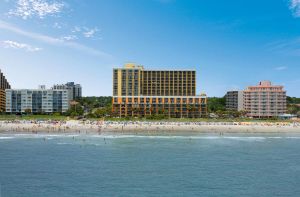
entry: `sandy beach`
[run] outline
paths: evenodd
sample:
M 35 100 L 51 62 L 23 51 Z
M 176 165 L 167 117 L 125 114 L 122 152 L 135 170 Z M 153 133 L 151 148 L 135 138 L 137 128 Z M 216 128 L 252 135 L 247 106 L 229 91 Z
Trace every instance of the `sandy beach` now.
M 0 133 L 7 133 L 63 133 L 93 134 L 112 133 L 149 133 L 153 134 L 158 133 L 190 132 L 199 133 L 217 133 L 221 134 L 226 133 L 300 133 L 300 123 L 296 123 L 278 122 L 274 123 L 266 122 L 163 122 L 149 122 L 129 121 L 125 122 L 103 121 L 80 121 L 76 120 L 64 121 L 29 121 L 0 121 Z

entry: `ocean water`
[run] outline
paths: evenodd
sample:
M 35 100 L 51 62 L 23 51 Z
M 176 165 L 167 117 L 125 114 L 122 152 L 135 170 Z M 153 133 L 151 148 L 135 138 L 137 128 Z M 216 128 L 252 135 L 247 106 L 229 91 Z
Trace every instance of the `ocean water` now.
M 105 197 L 122 196 L 126 197 L 141 196 L 238 196 L 300 196 L 300 136 L 269 134 L 271 135 L 229 135 L 223 136 L 202 135 L 154 136 L 119 135 L 91 136 L 82 135 L 78 136 L 42 135 L 0 135 L 0 197 L 93 197 L 101 196 Z

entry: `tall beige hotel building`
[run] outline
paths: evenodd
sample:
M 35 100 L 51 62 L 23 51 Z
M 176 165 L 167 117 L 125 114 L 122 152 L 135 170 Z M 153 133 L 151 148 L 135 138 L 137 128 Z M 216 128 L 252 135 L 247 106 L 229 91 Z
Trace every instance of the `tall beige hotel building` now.
M 145 117 L 145 116 L 162 114 L 167 117 L 176 118 L 197 118 L 207 116 L 207 100 L 206 95 L 196 95 L 196 70 L 145 70 L 144 67 L 130 63 L 121 68 L 117 68 L 113 69 L 113 114 L 120 117 L 126 117 L 130 116 L 135 117 Z

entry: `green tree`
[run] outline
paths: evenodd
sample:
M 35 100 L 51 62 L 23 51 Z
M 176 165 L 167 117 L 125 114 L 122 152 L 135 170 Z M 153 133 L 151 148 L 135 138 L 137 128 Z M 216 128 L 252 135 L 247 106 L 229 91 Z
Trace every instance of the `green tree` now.
M 31 114 L 32 110 L 31 112 L 31 109 L 25 109 L 25 113 L 27 114 Z
M 292 97 L 287 96 L 287 104 L 300 104 L 300 98 Z
M 91 112 L 96 109 L 110 106 L 112 103 L 112 97 L 84 97 L 78 100 L 77 100 L 80 104 L 81 105 L 84 107 L 85 111 L 90 112 Z
M 77 116 L 81 116 L 85 113 L 84 112 L 83 106 L 82 106 L 79 104 L 71 106 L 67 112 L 66 111 L 66 115 L 74 117 Z
M 208 107 L 208 111 L 211 112 L 224 111 L 222 112 L 226 111 L 226 101 L 225 97 L 220 98 L 216 97 L 209 97 L 207 103 Z
M 294 104 L 289 104 L 287 108 L 287 112 L 291 114 L 296 114 L 300 111 L 300 107 Z
M 108 116 L 111 116 L 112 111 L 112 107 L 111 104 L 109 105 L 105 106 L 107 107 L 103 107 L 96 109 L 95 109 L 93 113 L 95 117 L 100 118 Z

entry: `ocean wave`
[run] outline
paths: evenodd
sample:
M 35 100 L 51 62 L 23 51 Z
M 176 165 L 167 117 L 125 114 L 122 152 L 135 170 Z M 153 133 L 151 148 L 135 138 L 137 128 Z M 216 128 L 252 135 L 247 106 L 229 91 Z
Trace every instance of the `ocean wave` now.
M 225 139 L 235 140 L 246 141 L 263 141 L 267 139 L 267 137 L 255 137 L 249 136 L 251 137 L 222 137 Z
M 128 138 L 136 138 L 155 139 L 196 139 L 218 140 L 222 139 L 237 140 L 263 140 L 267 139 L 266 137 L 246 136 L 248 137 L 226 136 L 177 136 L 157 136 L 139 135 L 94 135 L 89 137 L 96 138 L 117 139 Z
M 5 139 L 3 140 L 8 139 L 14 139 L 16 137 L 6 136 L 0 136 L 0 140 L 2 140 Z
M 60 142 L 56 143 L 59 145 L 69 145 L 74 143 L 72 143 Z
M 217 139 L 221 137 L 209 136 L 176 136 L 172 135 L 168 136 L 163 136 L 155 135 L 157 136 L 145 135 L 91 135 L 86 137 L 97 138 L 115 139 L 130 138 L 138 138 L 155 139 L 192 139 Z
M 285 137 L 288 139 L 300 139 L 300 137 Z
M 300 135 L 299 137 L 289 136 L 194 136 L 174 135 L 166 136 L 160 135 L 162 136 L 156 135 L 151 136 L 149 135 L 90 135 L 92 136 L 87 136 L 85 137 L 96 138 L 114 139 L 131 138 L 135 138 L 154 139 L 193 139 L 198 140 L 196 139 L 203 140 L 232 140 L 251 141 L 263 141 L 269 139 L 300 139 Z
M 25 138 L 47 138 L 51 139 L 58 138 L 68 138 L 77 137 L 80 135 L 66 134 L 13 134 L 14 137 Z
M 267 139 L 300 139 L 300 136 L 207 136 L 185 135 L 136 135 L 132 134 L 116 135 L 103 134 L 99 135 L 88 135 L 80 134 L 82 135 L 72 134 L 11 134 L 13 135 L 8 135 L 0 136 L 0 140 L 3 139 L 12 139 L 16 138 L 33 139 L 40 139 L 38 138 L 52 140 L 54 139 L 73 138 L 93 139 L 92 138 L 98 139 L 96 138 L 107 139 L 123 139 L 130 138 L 135 139 L 133 138 L 140 139 L 182 139 L 193 140 L 191 139 L 198 140 L 229 140 L 252 141 L 263 141 Z

